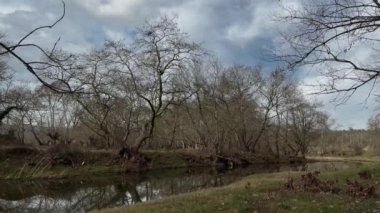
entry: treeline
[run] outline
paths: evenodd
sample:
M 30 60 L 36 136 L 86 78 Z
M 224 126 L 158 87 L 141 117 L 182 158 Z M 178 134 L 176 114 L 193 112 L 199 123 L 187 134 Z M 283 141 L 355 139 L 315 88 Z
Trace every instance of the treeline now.
M 315 141 L 324 132 L 328 129 L 328 116 L 320 110 L 320 105 L 306 99 L 297 85 L 280 69 L 276 69 L 269 73 L 265 73 L 258 67 L 241 65 L 225 66 L 209 54 L 198 44 L 190 41 L 188 35 L 180 31 L 176 23 L 172 20 L 164 17 L 157 21 L 149 22 L 137 29 L 134 42 L 108 41 L 100 48 L 85 54 L 75 55 L 56 50 L 49 56 L 49 60 L 39 63 L 39 74 L 53 83 L 32 89 L 12 83 L 11 77 L 6 78 L 5 67 L 2 68 L 2 87 L 1 95 L 4 118 L 2 122 L 2 133 L 8 144 L 11 138 L 25 144 L 37 144 L 43 146 L 59 144 L 75 144 L 89 148 L 116 148 L 127 147 L 136 151 L 143 149 L 195 149 L 202 150 L 215 154 L 234 154 L 243 153 L 267 156 L 278 159 L 289 156 L 299 156 L 304 157 L 309 150 L 311 141 Z
M 347 130 L 330 130 L 321 132 L 320 137 L 313 141 L 310 150 L 311 154 L 316 155 L 343 156 L 372 155 L 376 156 L 380 155 L 380 114 L 375 114 L 368 119 L 367 128 L 366 130 L 362 129 L 354 129 L 350 128 Z
M 331 156 L 358 156 L 362 155 L 371 156 L 380 156 L 380 145 L 379 140 L 380 136 L 379 132 L 377 132 L 370 130 L 358 130 L 351 129 L 347 130 L 333 130 L 322 133 L 320 137 L 316 140 L 312 142 L 310 149 L 310 155 Z

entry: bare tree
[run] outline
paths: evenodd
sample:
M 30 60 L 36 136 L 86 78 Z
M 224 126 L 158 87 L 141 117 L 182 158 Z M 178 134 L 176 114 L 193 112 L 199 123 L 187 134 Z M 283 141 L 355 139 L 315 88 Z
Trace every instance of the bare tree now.
M 262 114 L 262 117 L 258 123 L 258 132 L 248 145 L 247 148 L 249 151 L 255 153 L 256 151 L 256 147 L 259 143 L 266 132 L 268 127 L 271 125 L 273 118 L 281 116 L 280 115 L 279 107 L 285 94 L 291 85 L 290 82 L 287 82 L 286 76 L 282 70 L 277 69 L 272 71 L 268 77 L 263 79 L 261 85 L 258 90 L 259 96 L 258 104 Z M 276 151 L 278 154 L 278 140 L 276 140 Z M 266 147 L 270 149 L 269 145 Z
M 372 116 L 368 119 L 367 126 L 368 130 L 373 131 L 375 133 L 379 133 L 380 131 L 380 114 L 376 114 Z
M 22 87 L 22 85 L 17 85 L 7 89 L 7 91 L 2 94 L 3 99 L 1 104 L 8 106 L 6 108 L 15 107 L 17 111 L 7 114 L 7 121 L 10 120 L 11 122 L 7 124 L 11 124 L 13 129 L 16 131 L 18 138 L 21 143 L 25 143 L 25 137 L 27 118 L 28 113 L 31 108 L 32 102 L 32 91 L 27 88 Z
M 28 38 L 34 35 L 41 30 L 53 28 L 55 26 L 65 17 L 65 4 L 62 0 L 63 10 L 62 14 L 56 21 L 50 25 L 39 26 L 31 30 L 19 39 L 14 41 L 8 41 L 4 35 L 0 35 L 0 82 L 10 78 L 6 71 L 8 65 L 5 64 L 4 59 L 13 58 L 18 62 L 22 64 L 27 71 L 37 78 L 36 79 L 46 87 L 56 92 L 66 93 L 73 92 L 67 81 L 64 87 L 58 87 L 49 81 L 49 70 L 54 69 L 67 69 L 67 62 L 71 62 L 71 56 L 63 57 L 59 54 L 57 54 L 57 45 L 60 39 L 57 40 L 49 50 L 46 49 L 39 44 L 35 43 L 28 43 Z M 9 105 L 3 109 L 5 110 L 0 111 L 0 122 L 13 110 L 20 110 L 20 107 L 13 105 Z M 31 57 L 31 59 L 27 59 L 22 56 L 22 52 L 26 50 L 26 49 L 33 50 L 36 57 L 40 56 L 40 58 Z
M 322 129 L 324 129 L 327 124 L 327 116 L 325 113 L 318 111 L 318 105 L 314 103 L 310 103 L 301 97 L 297 96 L 292 99 L 293 105 L 290 109 L 290 117 L 291 121 L 290 128 L 290 132 L 292 139 L 293 147 L 292 151 L 295 156 L 299 155 L 304 158 L 309 151 L 310 143 L 318 136 Z
M 9 92 L 11 88 L 11 80 L 12 76 L 8 73 L 7 67 L 4 61 L 0 61 L 0 85 L 4 85 L 0 92 L 0 108 L 1 106 L 0 115 L 0 124 L 1 126 L 2 122 L 13 110 L 20 109 L 20 106 L 18 106 L 11 100 L 9 100 Z
M 173 20 L 163 16 L 160 20 L 156 21 L 148 22 L 142 27 L 138 29 L 134 46 L 130 48 L 119 42 L 112 42 L 108 44 L 115 59 L 115 63 L 120 66 L 114 69 L 118 70 L 118 74 L 122 76 L 127 75 L 134 88 L 134 91 L 138 98 L 143 101 L 145 106 L 149 112 L 148 116 L 142 118 L 140 135 L 136 142 L 136 150 L 140 149 L 146 141 L 153 137 L 156 121 L 160 117 L 165 113 L 170 105 L 180 102 L 192 95 L 178 87 L 179 80 L 181 72 L 186 72 L 189 67 L 201 52 L 198 44 L 188 41 L 188 35 L 180 31 L 177 25 Z
M 27 43 L 28 38 L 35 34 L 39 31 L 46 29 L 52 28 L 58 24 L 65 16 L 65 4 L 62 0 L 63 10 L 62 15 L 53 23 L 50 25 L 46 25 L 37 27 L 26 33 L 23 37 L 16 41 L 6 41 L 4 37 L 0 37 L 0 57 L 4 57 L 8 56 L 14 58 L 24 66 L 26 70 L 36 77 L 37 80 L 45 86 L 55 91 L 60 92 L 67 92 L 67 91 L 57 87 L 48 82 L 39 72 L 48 68 L 55 67 L 60 67 L 61 63 L 67 60 L 69 58 L 58 58 L 56 54 L 56 48 L 58 43 L 60 39 L 55 42 L 50 50 L 47 50 L 38 44 L 34 43 Z M 44 60 L 37 59 L 28 61 L 21 56 L 20 52 L 27 48 L 31 48 L 37 52 L 35 53 L 40 53 L 44 59 Z
M 287 12 L 285 16 L 279 17 L 279 21 L 284 22 L 288 25 L 288 29 L 284 32 L 283 37 L 285 42 L 281 49 L 286 48 L 286 53 L 282 52 L 277 54 L 281 60 L 286 61 L 290 68 L 294 68 L 300 65 L 314 65 L 318 64 L 325 66 L 319 68 L 321 74 L 326 78 L 317 84 L 320 93 L 337 93 L 341 94 L 341 101 L 346 101 L 356 90 L 365 85 L 374 86 L 380 74 L 379 48 L 378 29 L 380 25 L 380 19 L 378 14 L 380 10 L 380 4 L 378 0 L 330 0 L 320 1 L 302 0 L 300 6 L 295 8 L 283 8 Z M 362 60 L 357 54 L 362 51 L 365 51 L 366 57 Z

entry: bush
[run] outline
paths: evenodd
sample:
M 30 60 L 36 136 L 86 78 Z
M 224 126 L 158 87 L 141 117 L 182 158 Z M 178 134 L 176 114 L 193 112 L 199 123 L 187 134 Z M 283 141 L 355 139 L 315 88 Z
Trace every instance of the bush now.
M 359 144 L 355 144 L 351 146 L 350 147 L 350 148 L 355 156 L 361 155 L 363 154 L 363 150 L 362 146 L 359 145 Z
M 47 153 L 54 157 L 66 157 L 75 158 L 83 156 L 84 152 L 80 146 L 75 144 L 69 144 L 71 145 L 65 144 L 56 144 L 58 145 L 54 145 L 48 148 Z

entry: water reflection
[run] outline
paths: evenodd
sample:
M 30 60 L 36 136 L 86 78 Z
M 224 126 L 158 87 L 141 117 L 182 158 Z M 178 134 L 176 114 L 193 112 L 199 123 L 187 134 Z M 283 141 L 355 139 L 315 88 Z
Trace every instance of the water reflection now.
M 104 177 L 89 177 L 85 178 L 54 181 L 43 180 L 26 182 L 6 181 L 0 181 L 0 212 L 85 212 L 98 209 L 131 205 L 140 202 L 157 199 L 171 195 L 188 192 L 210 187 L 215 187 L 225 185 L 238 180 L 245 176 L 257 173 L 271 173 L 283 171 L 317 170 L 321 171 L 330 170 L 339 170 L 353 166 L 353 163 L 335 162 L 318 162 L 302 165 L 261 165 L 253 166 L 231 170 L 220 170 L 213 168 L 199 169 L 186 169 L 164 170 L 137 174 L 115 175 Z

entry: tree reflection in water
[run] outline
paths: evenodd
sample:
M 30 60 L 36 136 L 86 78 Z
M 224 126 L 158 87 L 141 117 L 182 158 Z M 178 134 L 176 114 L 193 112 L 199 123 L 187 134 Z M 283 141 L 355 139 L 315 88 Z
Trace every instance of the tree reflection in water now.
M 134 174 L 128 174 L 116 176 L 94 177 L 89 178 L 52 181 L 44 180 L 27 182 L 5 181 L 0 182 L 0 212 L 86 212 L 92 210 L 121 206 L 126 206 L 145 201 L 157 199 L 172 195 L 194 191 L 205 188 L 222 186 L 238 180 L 245 176 L 257 173 L 272 173 L 281 171 L 302 170 L 318 170 L 322 171 L 327 170 L 336 170 L 353 166 L 348 163 L 341 162 L 329 163 L 320 163 L 310 163 L 306 165 L 261 165 L 253 167 L 242 168 L 231 170 L 218 170 L 214 168 L 200 169 L 186 169 L 164 170 Z

